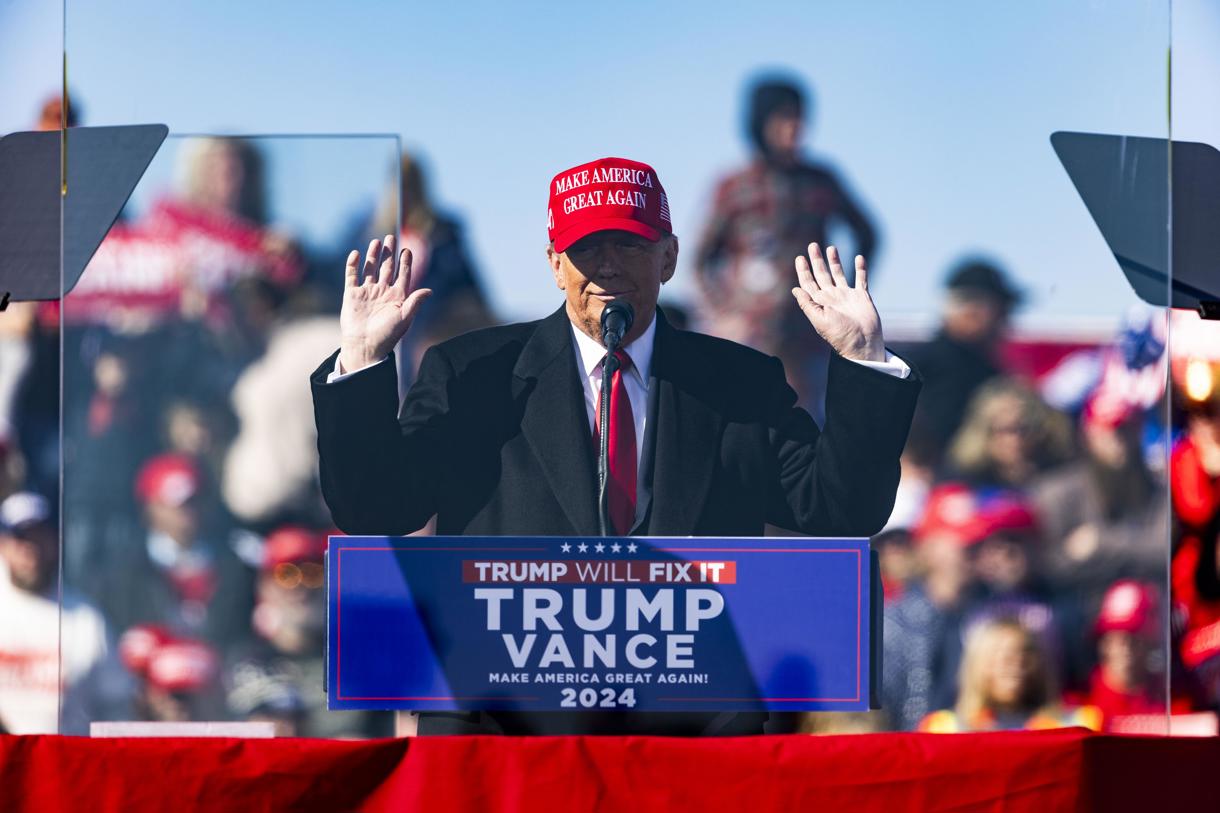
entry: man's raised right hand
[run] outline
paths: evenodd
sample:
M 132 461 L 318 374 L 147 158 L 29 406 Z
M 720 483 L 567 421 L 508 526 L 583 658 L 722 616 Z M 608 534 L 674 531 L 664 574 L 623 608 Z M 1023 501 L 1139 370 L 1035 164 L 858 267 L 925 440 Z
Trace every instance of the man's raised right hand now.
M 353 249 L 347 257 L 344 290 L 340 317 L 341 345 L 339 360 L 340 372 L 353 372 L 380 361 L 391 352 L 408 329 L 422 302 L 433 292 L 429 289 L 420 289 L 410 293 L 412 266 L 411 252 L 405 248 L 398 256 L 397 272 L 395 276 L 395 236 L 387 235 L 384 241 L 374 240 L 370 243 L 363 265 L 363 279 L 360 274 L 359 252 Z

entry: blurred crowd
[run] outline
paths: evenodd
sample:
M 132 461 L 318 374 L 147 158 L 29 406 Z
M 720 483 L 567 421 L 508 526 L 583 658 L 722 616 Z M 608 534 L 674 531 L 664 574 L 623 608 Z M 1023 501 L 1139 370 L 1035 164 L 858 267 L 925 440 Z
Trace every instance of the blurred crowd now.
M 434 205 L 420 160 L 404 154 L 398 187 L 386 189 L 336 245 L 318 249 L 271 220 L 263 156 L 252 141 L 197 137 L 179 144 L 174 184 L 140 214 L 119 219 L 74 291 L 59 303 L 12 303 L 0 320 L 0 726 L 11 732 L 86 733 L 91 720 L 262 720 L 284 735 L 366 737 L 392 734 L 397 722 L 387 713 L 326 711 L 324 685 L 325 601 L 323 559 L 331 519 L 320 495 L 308 372 L 337 347 L 342 256 L 373 237 L 396 231 L 415 256 L 413 284 L 435 290 L 396 356 L 404 388 L 428 345 L 498 321 L 456 220 Z M 946 272 L 939 324 L 931 334 L 890 343 L 925 379 L 893 516 L 875 540 L 884 584 L 883 711 L 860 715 L 811 715 L 797 725 L 809 732 L 872 730 L 966 731 L 1083 725 L 1094 729 L 1163 731 L 1167 705 L 1188 726 L 1214 733 L 1220 685 L 1220 333 L 1190 313 L 1130 312 L 1112 338 L 1080 343 L 1012 337 L 1011 319 L 1031 298 L 1010 272 L 986 257 L 967 257 Z M 753 83 L 743 118 L 752 158 L 715 185 L 709 219 L 694 243 L 695 300 L 661 303 L 673 320 L 781 356 L 804 405 L 817 415 L 829 351 L 791 304 L 792 260 L 808 243 L 844 233 L 851 253 L 876 254 L 881 230 L 838 171 L 804 151 L 814 102 L 800 82 L 769 75 Z M 59 127 L 57 100 L 41 116 L 48 127 Z

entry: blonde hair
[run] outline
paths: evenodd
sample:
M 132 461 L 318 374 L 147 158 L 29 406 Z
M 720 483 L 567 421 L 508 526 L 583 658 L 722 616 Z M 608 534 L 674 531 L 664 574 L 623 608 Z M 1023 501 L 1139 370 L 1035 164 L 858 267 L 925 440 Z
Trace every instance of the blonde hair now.
M 436 214 L 432 204 L 428 183 L 419 159 L 405 152 L 401 155 L 399 171 L 400 184 L 387 186 L 374 217 L 374 233 L 380 235 L 405 231 L 427 238 L 436 222 Z M 399 223 L 395 224 L 396 212 Z M 403 209 L 399 213 L 400 203 Z
M 992 379 L 980 386 L 969 403 L 962 425 L 952 439 L 948 451 L 948 460 L 957 472 L 964 475 L 978 475 L 988 473 L 992 464 L 989 451 L 992 418 L 998 407 L 1005 399 L 1013 398 L 1019 402 L 1023 420 L 1029 429 L 1030 454 L 1036 467 L 1042 468 L 1068 460 L 1074 450 L 1072 425 L 1067 416 L 1046 404 L 1035 390 L 1017 379 L 1005 377 Z
M 1036 635 L 1014 619 L 994 619 L 978 623 L 967 636 L 959 678 L 959 691 L 955 710 L 962 725 L 973 730 L 991 709 L 991 701 L 988 695 L 989 666 L 1002 636 L 1014 633 L 1020 637 L 1023 645 L 1034 653 L 1037 662 L 1032 684 L 1028 686 L 1020 702 L 1031 715 L 1045 712 L 1053 714 L 1057 707 L 1057 688 L 1047 655 Z
M 215 170 L 215 160 L 221 153 L 230 153 L 242 167 L 242 183 L 234 214 L 259 225 L 266 225 L 267 211 L 263 181 L 263 161 L 257 145 L 250 139 L 238 137 L 207 137 L 186 138 L 180 146 L 176 161 L 175 174 L 176 195 L 182 200 L 195 205 L 208 205 L 206 192 L 208 179 Z

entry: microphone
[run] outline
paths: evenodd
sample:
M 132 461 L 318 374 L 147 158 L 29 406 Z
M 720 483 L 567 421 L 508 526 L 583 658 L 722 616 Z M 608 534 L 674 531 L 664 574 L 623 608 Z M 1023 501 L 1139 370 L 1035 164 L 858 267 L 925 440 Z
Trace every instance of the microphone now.
M 634 312 L 632 306 L 627 302 L 619 300 L 613 300 L 606 304 L 601 315 L 601 325 L 603 344 L 611 355 L 621 343 L 623 337 L 630 329 L 634 320 Z
M 600 535 L 604 537 L 612 535 L 609 514 L 609 492 L 608 488 L 609 470 L 609 410 L 612 376 L 619 366 L 614 354 L 622 341 L 623 337 L 630 329 L 634 319 L 634 311 L 629 303 L 619 300 L 613 300 L 605 305 L 601 317 L 602 340 L 607 352 L 602 378 L 600 405 L 598 417 L 599 436 L 598 473 L 598 510 Z

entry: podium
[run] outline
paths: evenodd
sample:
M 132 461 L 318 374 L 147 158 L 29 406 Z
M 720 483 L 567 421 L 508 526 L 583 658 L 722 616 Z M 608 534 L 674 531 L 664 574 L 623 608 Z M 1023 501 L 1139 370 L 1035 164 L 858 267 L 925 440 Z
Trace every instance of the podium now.
M 328 701 L 330 709 L 405 709 L 421 711 L 515 711 L 614 710 L 622 712 L 860 711 L 878 707 L 881 644 L 879 567 L 866 539 L 787 538 L 333 537 L 328 549 Z

